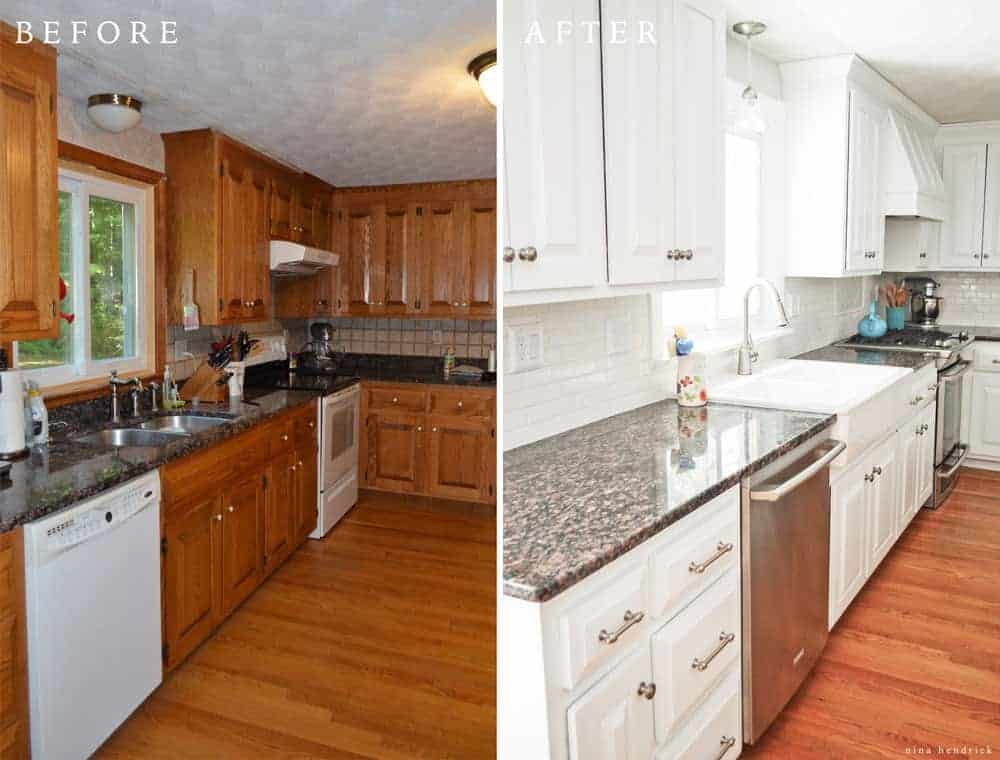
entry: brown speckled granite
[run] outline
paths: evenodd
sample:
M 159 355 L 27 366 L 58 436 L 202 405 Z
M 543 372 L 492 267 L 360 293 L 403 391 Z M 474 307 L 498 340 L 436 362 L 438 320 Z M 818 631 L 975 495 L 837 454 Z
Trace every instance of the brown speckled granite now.
M 742 476 L 759 469 L 833 424 L 836 416 L 715 404 L 692 410 L 679 408 L 674 401 L 664 401 L 627 412 L 508 452 L 504 456 L 504 528 L 503 555 L 504 594 L 538 603 L 552 598 L 741 481 Z
M 180 413 L 198 413 L 232 418 L 229 424 L 187 437 L 180 437 L 165 446 L 119 448 L 78 443 L 72 439 L 84 431 L 113 427 L 105 422 L 97 424 L 102 410 L 99 403 L 80 408 L 79 418 L 84 423 L 53 429 L 51 442 L 46 446 L 35 448 L 29 458 L 11 464 L 11 485 L 0 490 L 0 532 L 7 532 L 22 524 L 52 513 L 160 466 L 165 463 L 232 436 L 277 415 L 306 403 L 316 403 L 317 393 L 275 390 L 253 399 L 257 405 L 240 403 L 220 405 L 203 405 L 196 409 L 186 406 Z M 72 413 L 62 408 L 56 418 L 69 419 Z M 127 421 L 115 427 L 130 427 L 137 423 Z
M 857 349 L 830 345 L 801 354 L 792 358 L 808 360 L 909 368 L 915 371 L 929 364 L 934 364 L 936 357 L 932 354 L 926 354 L 900 351 L 869 349 Z

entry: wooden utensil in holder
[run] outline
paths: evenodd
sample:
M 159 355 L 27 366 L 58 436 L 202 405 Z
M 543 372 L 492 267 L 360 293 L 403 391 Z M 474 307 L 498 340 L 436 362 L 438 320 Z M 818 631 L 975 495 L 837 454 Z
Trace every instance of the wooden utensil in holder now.
M 185 381 L 179 392 L 180 399 L 188 401 L 198 398 L 201 402 L 212 403 L 219 403 L 227 401 L 229 397 L 228 384 L 226 380 L 226 373 L 210 366 L 207 362 L 203 362 L 192 376 Z

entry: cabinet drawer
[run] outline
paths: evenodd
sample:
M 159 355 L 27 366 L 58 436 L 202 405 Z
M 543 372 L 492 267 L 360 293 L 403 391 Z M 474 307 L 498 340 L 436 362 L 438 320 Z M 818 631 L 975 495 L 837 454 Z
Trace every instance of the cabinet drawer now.
M 397 409 L 416 412 L 421 412 L 425 411 L 427 397 L 425 391 L 419 390 L 384 388 L 370 388 L 368 391 L 367 406 L 369 410 L 388 409 Z
M 974 367 L 977 371 L 992 372 L 1000 372 L 1000 342 L 975 341 L 974 346 Z
M 651 682 L 647 649 L 643 648 L 634 652 L 569 706 L 567 713 L 567 729 L 570 760 L 649 759 L 655 747 L 653 724 L 653 702 L 639 691 L 640 686 Z
M 740 677 L 737 669 L 724 681 L 672 742 L 660 749 L 655 760 L 735 760 L 742 752 L 742 727 Z
M 653 677 L 658 689 L 654 703 L 657 741 L 663 742 L 674 733 L 692 708 L 701 702 L 729 671 L 732 666 L 739 667 L 741 634 L 738 569 L 734 568 L 716 582 L 712 587 L 652 636 L 651 642 Z
M 651 553 L 649 560 L 650 583 L 650 610 L 654 616 L 670 619 L 685 605 L 700 594 L 731 568 L 738 565 L 739 537 L 739 488 L 734 488 L 716 499 L 721 502 L 721 510 L 698 527 L 681 534 L 676 541 L 666 542 Z M 698 519 L 699 515 L 695 513 L 689 519 Z
M 567 690 L 571 689 L 600 663 L 623 652 L 647 630 L 646 589 L 646 575 L 643 566 L 633 566 L 572 603 L 558 618 L 559 651 L 563 666 L 561 684 Z
M 908 406 L 903 409 L 902 414 L 906 415 L 914 408 L 936 400 L 937 376 L 936 368 L 932 365 L 921 368 L 916 372 L 913 378 L 909 381 L 905 398 Z
M 456 416 L 469 416 L 492 417 L 494 413 L 494 400 L 492 396 L 456 391 L 431 391 L 429 395 L 430 400 L 429 411 L 433 413 L 446 414 Z

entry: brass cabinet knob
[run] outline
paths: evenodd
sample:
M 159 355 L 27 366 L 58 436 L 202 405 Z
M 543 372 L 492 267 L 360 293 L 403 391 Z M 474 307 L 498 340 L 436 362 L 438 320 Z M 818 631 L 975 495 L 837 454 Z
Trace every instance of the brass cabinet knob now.
M 286 434 L 282 434 L 281 436 L 281 440 L 287 442 L 288 440 L 288 435 Z
M 432 432 L 438 432 L 438 428 L 436 427 L 432 427 Z
M 461 401 L 458 401 L 457 405 L 459 409 L 463 408 L 463 401 L 459 400 Z
M 310 428 L 314 428 L 315 426 L 315 422 L 313 421 L 309 421 L 308 425 Z
M 229 513 L 233 513 L 235 511 L 235 507 L 233 505 L 229 505 L 228 508 L 227 507 Z
M 220 521 L 223 519 L 223 515 L 220 513 L 216 515 L 215 514 L 214 518 L 216 521 Z
M 419 426 L 416 428 L 417 432 L 421 432 L 423 431 L 423 427 L 421 426 Z
M 396 396 L 395 395 L 392 399 L 392 403 L 398 403 L 398 397 Z

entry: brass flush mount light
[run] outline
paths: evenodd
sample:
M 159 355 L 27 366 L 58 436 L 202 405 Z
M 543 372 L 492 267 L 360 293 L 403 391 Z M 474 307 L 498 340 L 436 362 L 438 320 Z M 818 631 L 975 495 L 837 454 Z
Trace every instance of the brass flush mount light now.
M 478 56 L 469 63 L 467 70 L 477 81 L 485 97 L 495 108 L 500 100 L 500 89 L 501 85 L 499 68 L 497 64 L 497 50 L 493 49 Z
M 142 102 L 137 98 L 127 95 L 112 93 L 103 93 L 90 96 L 88 100 L 88 114 L 94 123 L 102 129 L 116 133 L 122 132 L 136 126 L 141 118 Z

